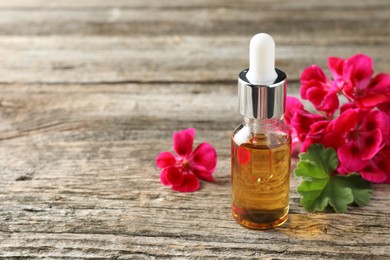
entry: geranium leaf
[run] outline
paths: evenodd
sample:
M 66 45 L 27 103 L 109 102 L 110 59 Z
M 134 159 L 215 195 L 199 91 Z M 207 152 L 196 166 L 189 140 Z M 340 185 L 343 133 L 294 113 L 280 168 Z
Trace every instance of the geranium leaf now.
M 363 179 L 358 174 L 350 174 L 346 176 L 334 175 L 333 174 L 338 164 L 337 154 L 333 148 L 325 148 L 320 144 L 314 144 L 309 147 L 307 153 L 300 153 L 300 160 L 294 172 L 297 177 L 301 177 L 304 179 L 297 189 L 297 192 L 302 196 L 301 201 L 301 205 L 309 212 L 322 211 L 329 205 L 337 212 L 346 212 L 348 205 L 354 202 L 360 206 L 366 205 L 370 201 L 371 183 Z
M 372 189 L 371 188 L 371 183 L 365 180 L 359 175 L 355 173 L 344 176 L 334 176 L 336 177 L 338 182 L 346 187 L 350 188 L 353 196 L 354 198 L 354 202 L 359 206 L 364 206 L 368 204 L 370 200 L 371 196 Z

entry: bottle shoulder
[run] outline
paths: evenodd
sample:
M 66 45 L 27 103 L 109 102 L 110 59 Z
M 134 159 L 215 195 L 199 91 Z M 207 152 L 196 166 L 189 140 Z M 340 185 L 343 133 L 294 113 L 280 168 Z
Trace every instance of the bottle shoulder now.
M 239 146 L 242 145 L 255 146 L 276 147 L 285 144 L 291 144 L 291 138 L 289 128 L 282 123 L 275 124 L 269 125 L 258 126 L 249 125 L 244 122 L 237 126 L 233 133 L 232 138 L 232 142 Z

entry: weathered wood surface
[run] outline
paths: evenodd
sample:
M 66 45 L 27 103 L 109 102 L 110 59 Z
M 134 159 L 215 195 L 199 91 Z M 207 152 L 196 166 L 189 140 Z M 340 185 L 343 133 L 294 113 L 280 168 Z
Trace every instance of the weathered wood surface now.
M 371 55 L 375 61 L 375 71 L 390 71 L 390 5 L 387 0 L 363 1 L 162 1 L 106 1 L 102 0 L 80 1 L 41 1 L 13 0 L 0 3 L 0 258 L 121 259 L 185 258 L 316 259 L 390 259 L 390 186 L 376 184 L 372 202 L 364 208 L 352 208 L 348 214 L 321 213 L 307 214 L 299 204 L 299 198 L 295 190 L 299 181 L 292 176 L 291 209 L 290 219 L 283 227 L 260 232 L 244 229 L 233 221 L 230 214 L 230 135 L 239 118 L 236 109 L 236 75 L 247 63 L 247 47 L 250 36 L 259 31 L 266 31 L 274 35 L 278 45 L 277 64 L 288 72 L 290 79 L 289 93 L 296 96 L 299 76 L 304 67 L 314 63 L 325 66 L 328 55 L 348 56 L 359 51 Z M 219 157 L 215 183 L 203 183 L 200 191 L 190 194 L 172 192 L 160 184 L 154 158 L 160 151 L 170 149 L 172 131 L 187 127 L 197 127 L 196 142 L 207 141 L 215 145 Z

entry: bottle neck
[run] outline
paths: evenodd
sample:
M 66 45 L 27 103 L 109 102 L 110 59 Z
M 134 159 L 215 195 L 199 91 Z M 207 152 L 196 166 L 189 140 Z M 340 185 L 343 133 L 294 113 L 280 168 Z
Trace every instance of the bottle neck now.
M 266 133 L 276 131 L 279 127 L 279 126 L 283 125 L 283 114 L 280 118 L 262 119 L 258 119 L 248 118 L 243 116 L 243 120 L 245 125 L 249 128 L 250 132 L 255 133 Z

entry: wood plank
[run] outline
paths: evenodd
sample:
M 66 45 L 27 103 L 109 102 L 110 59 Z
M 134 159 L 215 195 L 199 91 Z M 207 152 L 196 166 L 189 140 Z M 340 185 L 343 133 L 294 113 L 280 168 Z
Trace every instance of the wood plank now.
M 389 185 L 376 185 L 372 203 L 363 208 L 351 208 L 350 214 L 307 214 L 299 204 L 299 198 L 295 190 L 299 181 L 292 176 L 291 209 L 290 220 L 283 227 L 262 232 L 251 231 L 238 226 L 230 217 L 230 145 L 229 138 L 236 120 L 236 86 L 193 84 L 158 84 L 86 85 L 6 85 L 0 87 L 1 102 L 0 111 L 1 118 L 0 175 L 0 256 L 6 258 L 22 256 L 29 257 L 100 259 L 111 257 L 121 259 L 132 257 L 149 258 L 219 257 L 228 259 L 241 258 L 296 258 L 309 259 L 318 258 L 331 259 L 342 258 L 389 257 L 390 212 Z M 194 125 L 198 128 L 196 143 L 207 141 L 215 145 L 219 155 L 219 164 L 215 174 L 216 183 L 202 183 L 201 191 L 191 194 L 173 192 L 159 184 L 158 171 L 154 165 L 154 158 L 161 150 L 170 149 L 172 131 Z M 3 139 L 11 132 L 20 136 Z M 213 106 L 217 98 L 221 103 Z
M 248 43 L 251 37 L 232 37 L 228 36 L 214 37 L 185 36 L 137 37 L 106 37 L 50 36 L 34 37 L 22 36 L 14 37 L 2 36 L 0 40 L 0 55 L 2 59 L 2 65 L 0 69 L 0 83 L 100 83 L 147 82 L 199 82 L 206 83 L 211 82 L 235 84 L 238 73 L 248 66 Z M 318 64 L 326 68 L 327 56 L 338 56 L 346 58 L 356 53 L 364 53 L 373 57 L 375 65 L 374 69 L 378 72 L 390 70 L 390 54 L 388 45 L 367 45 L 363 46 L 347 45 L 292 45 L 288 43 L 289 39 L 276 37 L 277 46 L 277 66 L 286 71 L 291 82 L 296 82 L 304 68 L 312 64 Z
M 345 44 L 358 44 L 362 45 L 372 43 L 387 45 L 389 38 L 390 19 L 388 14 L 390 7 L 386 0 L 366 1 L 296 1 L 292 2 L 278 1 L 263 1 L 259 2 L 249 1 L 212 1 L 187 1 L 183 3 L 175 1 L 149 1 L 147 6 L 141 1 L 117 1 L 113 4 L 103 0 L 91 1 L 52 1 L 48 4 L 44 1 L 27 1 L 20 0 L 0 3 L 0 35 L 106 35 L 110 36 L 121 35 L 145 35 L 149 36 L 160 35 L 207 35 L 212 36 L 221 35 L 240 36 L 247 37 L 259 31 L 267 31 L 278 37 L 288 37 L 289 43 L 308 44 L 340 43 Z
M 0 140 L 4 140 L 43 133 L 42 138 L 51 134 L 60 137 L 69 130 L 78 129 L 83 133 L 86 129 L 109 131 L 100 133 L 105 138 L 117 138 L 115 131 L 120 129 L 124 135 L 131 139 L 142 139 L 142 131 L 146 128 L 153 131 L 161 137 L 161 130 L 167 130 L 171 131 L 186 127 L 195 127 L 202 130 L 206 130 L 210 134 L 215 130 L 233 129 L 241 119 L 238 113 L 237 84 L 182 84 L 151 84 L 81 85 L 28 85 L 6 84 L 0 85 L 0 121 Z M 288 85 L 288 95 L 299 96 L 297 85 L 292 83 Z M 107 127 L 101 128 L 99 124 L 105 124 L 109 121 L 111 122 Z M 304 100 L 305 107 L 310 110 L 310 104 Z M 48 142 L 57 141 L 47 139 Z M 100 139 L 100 134 L 95 136 Z M 60 141 L 66 142 L 67 138 Z
M 347 0 L 341 1 L 325 0 L 321 1 L 311 0 L 297 0 L 292 2 L 283 0 L 265 0 L 259 1 L 247 0 L 243 0 L 239 2 L 232 0 L 215 0 L 211 2 L 207 0 L 188 0 L 184 2 L 183 1 L 169 0 L 160 1 L 156 0 L 149 0 L 145 6 L 145 1 L 141 0 L 134 0 L 130 1 L 124 0 L 117 0 L 113 2 L 102 0 L 77 1 L 55 0 L 48 2 L 44 0 L 14 0 L 12 1 L 4 1 L 0 2 L 0 8 L 6 9 L 10 8 L 21 9 L 29 8 L 50 9 L 79 8 L 77 9 L 88 8 L 105 8 L 109 7 L 150 9 L 151 8 L 173 8 L 177 10 L 194 8 L 210 8 L 223 6 L 233 8 L 258 7 L 274 9 L 277 8 L 281 9 L 298 8 L 304 9 L 321 8 L 331 9 L 334 8 L 340 8 L 357 9 L 374 7 L 375 8 L 379 6 L 384 7 L 389 7 L 387 0 L 374 0 L 370 1 L 360 0 Z
M 347 39 L 354 39 L 358 35 L 365 35 L 360 40 L 372 39 L 372 41 L 378 41 L 382 44 L 386 43 L 383 39 L 388 39 L 390 18 L 389 17 L 389 6 L 379 4 L 370 8 L 363 6 L 359 8 L 351 8 L 347 6 L 341 6 L 337 8 L 321 8 L 321 6 L 313 8 L 299 7 L 288 5 L 240 4 L 240 6 L 226 7 L 222 6 L 185 8 L 178 10 L 174 8 L 133 8 L 69 9 L 52 9 L 38 8 L 32 11 L 28 9 L 0 9 L 0 35 L 105 35 L 111 36 L 120 35 L 192 35 L 217 36 L 221 35 L 240 36 L 251 35 L 259 31 L 265 31 L 277 36 L 282 35 L 290 35 L 292 39 L 302 37 L 314 40 L 321 39 L 334 40 L 340 37 Z

